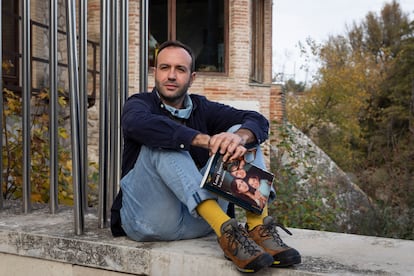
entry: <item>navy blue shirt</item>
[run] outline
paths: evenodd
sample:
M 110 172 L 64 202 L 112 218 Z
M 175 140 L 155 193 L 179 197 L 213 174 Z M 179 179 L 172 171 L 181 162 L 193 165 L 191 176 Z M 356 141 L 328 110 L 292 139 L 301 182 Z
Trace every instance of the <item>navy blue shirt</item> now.
M 122 176 L 124 176 L 133 168 L 139 154 L 142 145 L 155 148 L 160 148 L 189 151 L 196 165 L 201 168 L 205 165 L 209 157 L 208 149 L 191 146 L 192 141 L 198 133 L 212 135 L 227 131 L 231 127 L 237 124 L 241 124 L 241 128 L 249 129 L 255 136 L 256 140 L 255 144 L 260 144 L 268 138 L 269 124 L 267 119 L 259 113 L 254 111 L 240 110 L 230 106 L 208 100 L 206 97 L 195 94 L 190 94 L 193 105 L 192 113 L 188 119 L 182 119 L 174 118 L 159 98 L 155 89 L 150 93 L 140 93 L 132 95 L 125 103 L 121 120 L 124 140 L 124 148 L 122 160 Z M 119 211 L 122 206 L 122 191 L 120 190 L 115 200 L 111 210 L 111 228 L 113 235 L 117 236 L 121 235 L 125 235 L 121 227 Z

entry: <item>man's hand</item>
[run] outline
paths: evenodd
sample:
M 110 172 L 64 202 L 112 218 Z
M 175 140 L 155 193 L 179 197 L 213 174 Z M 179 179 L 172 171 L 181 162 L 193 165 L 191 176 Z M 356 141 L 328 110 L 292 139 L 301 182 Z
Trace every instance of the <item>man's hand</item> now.
M 223 161 L 234 160 L 238 159 L 245 154 L 247 150 L 244 146 L 244 141 L 242 137 L 234 133 L 227 132 L 223 132 L 215 135 L 210 138 L 209 144 L 210 154 L 213 155 L 218 151 L 223 155 Z
M 200 147 L 206 148 L 210 151 L 210 155 L 213 155 L 219 151 L 223 156 L 223 161 L 231 161 L 239 159 L 246 153 L 247 149 L 245 148 L 245 144 L 254 142 L 256 139 L 254 135 L 250 130 L 246 129 L 240 129 L 233 133 L 229 132 L 225 132 L 210 136 L 206 134 L 201 134 L 196 135 L 192 142 L 192 145 Z

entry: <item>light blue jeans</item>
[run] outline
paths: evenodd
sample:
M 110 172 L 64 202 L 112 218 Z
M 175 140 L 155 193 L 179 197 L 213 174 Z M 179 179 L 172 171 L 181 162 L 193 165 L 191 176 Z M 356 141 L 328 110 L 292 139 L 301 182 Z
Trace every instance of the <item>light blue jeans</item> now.
M 212 233 L 212 228 L 196 212 L 196 206 L 206 199 L 216 199 L 223 210 L 227 210 L 228 202 L 201 188 L 202 173 L 198 169 L 188 152 L 146 147 L 142 146 L 139 156 L 133 169 L 121 179 L 121 188 L 123 193 L 121 213 L 122 226 L 129 238 L 139 241 L 165 241 L 198 238 Z M 260 167 L 265 168 L 263 155 L 258 147 L 256 159 L 253 163 Z

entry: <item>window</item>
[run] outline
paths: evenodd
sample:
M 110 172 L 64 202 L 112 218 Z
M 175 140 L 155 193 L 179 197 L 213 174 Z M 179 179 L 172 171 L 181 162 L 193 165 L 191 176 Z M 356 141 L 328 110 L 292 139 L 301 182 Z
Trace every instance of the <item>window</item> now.
M 19 82 L 19 50 L 18 52 L 19 43 L 18 36 L 19 32 L 18 28 L 19 24 L 18 9 L 18 1 L 12 0 L 2 0 L 1 5 L 2 3 L 2 58 L 4 67 L 3 68 L 3 82 L 4 86 L 10 89 L 14 89 L 18 86 Z
M 256 0 L 252 2 L 252 52 L 251 50 L 252 55 L 251 60 L 252 60 L 250 80 L 257 83 L 263 83 L 264 79 L 264 73 L 263 75 L 264 65 L 264 0 Z
M 225 42 L 226 28 L 227 24 L 225 18 L 225 0 L 151 0 L 149 6 L 149 65 L 154 66 L 154 58 L 159 44 L 169 39 L 176 39 L 188 45 L 193 49 L 196 60 L 196 71 L 209 72 L 225 72 Z

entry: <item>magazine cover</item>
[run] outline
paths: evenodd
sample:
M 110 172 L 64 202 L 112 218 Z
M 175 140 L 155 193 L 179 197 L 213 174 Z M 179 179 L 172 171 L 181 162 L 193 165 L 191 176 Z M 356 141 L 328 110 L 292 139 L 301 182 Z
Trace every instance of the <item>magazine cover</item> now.
M 264 206 L 267 203 L 274 177 L 273 174 L 244 161 L 244 159 L 232 161 L 233 162 L 223 162 L 221 154 L 217 153 L 209 159 L 207 169 L 204 175 L 200 186 L 212 192 L 245 209 L 261 215 Z

